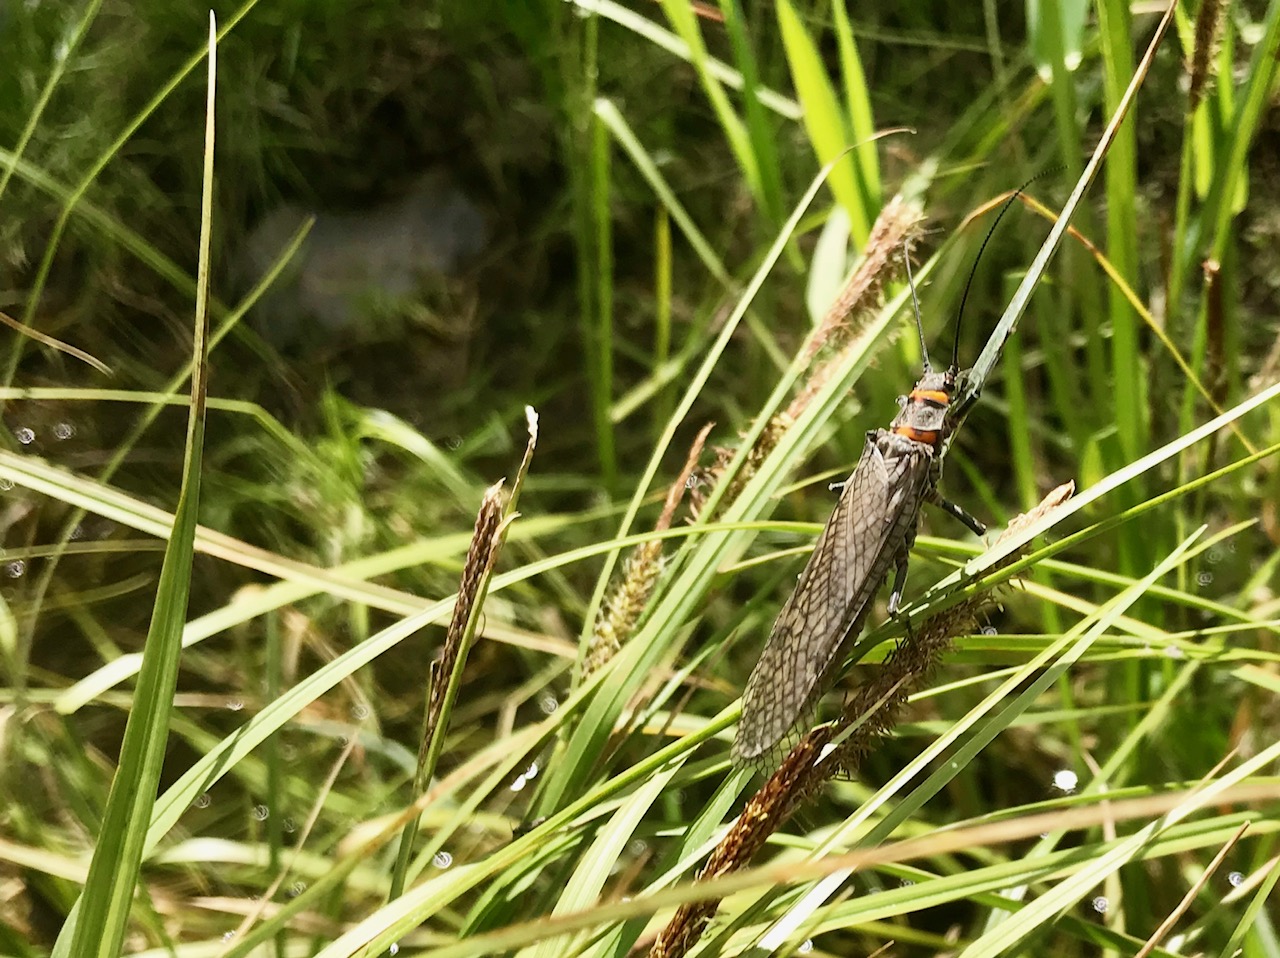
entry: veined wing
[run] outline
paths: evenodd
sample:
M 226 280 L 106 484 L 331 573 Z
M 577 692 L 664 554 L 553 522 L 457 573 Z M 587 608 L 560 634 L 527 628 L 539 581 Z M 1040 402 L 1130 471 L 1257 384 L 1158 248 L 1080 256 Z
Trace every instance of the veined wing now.
M 785 602 L 744 692 L 741 718 L 733 749 L 734 761 L 749 762 L 772 750 L 795 727 L 822 689 L 822 681 L 849 634 L 859 629 L 874 597 L 917 521 L 920 498 L 932 458 L 925 445 L 881 430 L 870 434 L 862 455 L 812 553 L 791 596 Z

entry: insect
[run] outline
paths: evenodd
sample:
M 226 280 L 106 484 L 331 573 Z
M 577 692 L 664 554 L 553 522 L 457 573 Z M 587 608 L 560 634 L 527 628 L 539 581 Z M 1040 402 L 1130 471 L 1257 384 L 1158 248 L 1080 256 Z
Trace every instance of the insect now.
M 860 634 L 875 597 L 892 569 L 895 580 L 888 604 L 889 615 L 898 614 L 922 502 L 934 503 L 981 537 L 986 528 L 965 510 L 943 497 L 939 490 L 943 460 L 951 439 L 977 395 L 964 389 L 965 374 L 958 369 L 959 317 L 951 365 L 943 372 L 935 372 L 929 363 L 913 282 L 911 290 L 924 361 L 923 375 L 908 395 L 899 398 L 900 410 L 887 429 L 869 430 L 860 460 L 843 486 L 839 500 L 790 596 L 784 604 L 744 691 L 741 718 L 732 751 L 734 762 L 745 765 L 768 755 L 785 739 L 824 690 L 828 674 L 843 661 Z M 979 250 L 974 269 L 996 226 L 1025 184 L 1005 203 Z M 969 289 L 967 284 L 958 314 L 961 318 Z

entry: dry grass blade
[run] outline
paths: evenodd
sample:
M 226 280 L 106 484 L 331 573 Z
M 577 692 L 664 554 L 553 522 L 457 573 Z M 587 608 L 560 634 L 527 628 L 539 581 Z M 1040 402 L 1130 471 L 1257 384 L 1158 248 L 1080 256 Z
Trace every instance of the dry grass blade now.
M 851 773 L 873 742 L 895 726 L 910 693 L 928 675 L 955 636 L 972 629 L 991 599 L 978 594 L 926 620 L 912 638 L 905 639 L 872 678 L 849 703 L 838 720 L 807 733 L 785 758 L 781 766 L 747 802 L 741 815 L 714 850 L 700 873 L 699 880 L 711 880 L 745 867 L 767 840 L 807 798 L 813 795 L 835 775 Z M 682 905 L 654 943 L 649 958 L 678 958 L 689 951 L 718 907 L 718 900 L 706 900 Z M 1039 520 L 1074 494 L 1074 484 L 1069 482 L 1054 489 L 1033 509 L 1013 520 L 999 538 L 1014 536 Z M 827 747 L 852 726 L 854 731 L 832 749 Z M 1014 553 L 1001 561 L 1004 566 L 1018 558 Z
M 68 355 L 85 363 L 101 373 L 112 375 L 112 371 L 110 367 L 87 352 L 23 324 L 0 310 L 0 322 L 10 327 L 20 334 L 28 337 L 44 345 Z
M 1136 954 L 1134 958 L 1147 958 L 1170 932 L 1180 917 L 1184 914 L 1232 849 L 1249 828 L 1251 823 L 1245 822 L 1221 849 L 1175 908 Z

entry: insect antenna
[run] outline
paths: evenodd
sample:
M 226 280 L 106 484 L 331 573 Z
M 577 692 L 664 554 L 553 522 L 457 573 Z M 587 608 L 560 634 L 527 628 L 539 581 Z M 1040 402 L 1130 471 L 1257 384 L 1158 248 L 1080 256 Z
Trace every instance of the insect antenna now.
M 969 277 L 966 282 L 957 314 L 952 357 L 952 367 L 958 369 L 958 351 L 962 321 L 967 300 L 976 272 L 977 267 L 999 223 L 1015 200 L 1031 185 L 1038 180 L 1050 174 L 1062 170 L 1062 166 L 1055 166 L 1032 177 L 1015 190 L 1002 206 L 995 220 L 991 225 L 978 251 Z
M 917 296 L 916 288 L 914 284 L 911 268 L 910 254 L 907 242 L 903 242 L 903 254 L 920 343 L 923 370 L 926 374 L 932 372 L 932 368 L 928 353 Z

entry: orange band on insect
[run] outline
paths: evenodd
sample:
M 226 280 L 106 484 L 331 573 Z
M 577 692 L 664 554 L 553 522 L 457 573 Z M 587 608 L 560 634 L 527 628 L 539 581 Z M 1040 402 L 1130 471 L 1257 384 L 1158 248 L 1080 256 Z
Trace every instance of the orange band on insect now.
M 900 426 L 891 430 L 896 434 L 912 440 L 918 442 L 932 446 L 937 444 L 940 433 L 936 430 L 925 430 L 919 429 L 909 426 Z
M 925 390 L 914 390 L 909 395 L 910 400 L 918 401 L 933 402 L 943 406 L 949 405 L 950 401 L 950 396 L 945 391 Z

